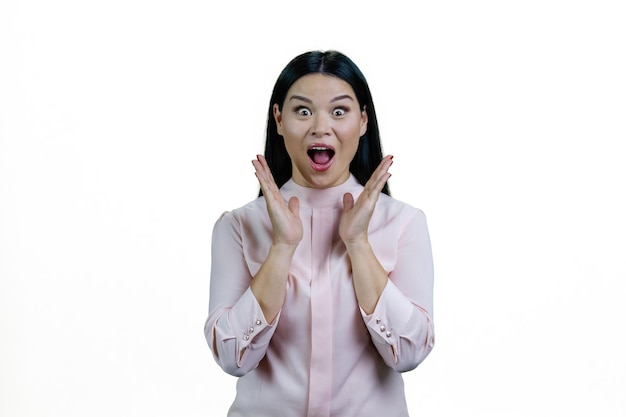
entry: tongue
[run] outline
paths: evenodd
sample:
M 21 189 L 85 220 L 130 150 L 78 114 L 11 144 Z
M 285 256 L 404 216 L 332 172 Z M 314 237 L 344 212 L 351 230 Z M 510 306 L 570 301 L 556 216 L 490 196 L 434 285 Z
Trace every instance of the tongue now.
M 331 159 L 331 155 L 329 151 L 325 150 L 323 151 L 314 151 L 312 157 L 313 161 L 317 164 L 326 164 Z

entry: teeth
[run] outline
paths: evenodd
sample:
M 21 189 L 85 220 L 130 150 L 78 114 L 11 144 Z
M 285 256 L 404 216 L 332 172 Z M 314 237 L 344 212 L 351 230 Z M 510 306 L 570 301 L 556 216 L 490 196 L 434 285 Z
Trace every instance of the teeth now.
M 309 149 L 316 151 L 320 151 L 329 150 L 329 148 L 321 147 L 313 147 Z

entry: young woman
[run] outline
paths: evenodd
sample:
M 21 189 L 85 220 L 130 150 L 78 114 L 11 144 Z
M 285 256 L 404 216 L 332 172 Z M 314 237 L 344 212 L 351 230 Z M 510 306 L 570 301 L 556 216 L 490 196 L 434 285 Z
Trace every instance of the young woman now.
M 374 106 L 366 80 L 356 65 L 346 56 L 335 51 L 299 54 L 284 68 L 275 85 L 269 107 L 265 156 L 258 155 L 253 163 L 260 186 L 260 197 L 243 207 L 223 214 L 214 224 L 209 312 L 204 331 L 216 362 L 228 373 L 239 377 L 236 396 L 228 416 L 278 417 L 282 416 L 403 417 L 408 415 L 401 372 L 414 369 L 433 350 L 434 338 L 432 314 L 433 268 L 430 242 L 424 212 L 391 198 L 387 186 L 393 156 L 383 158 Z

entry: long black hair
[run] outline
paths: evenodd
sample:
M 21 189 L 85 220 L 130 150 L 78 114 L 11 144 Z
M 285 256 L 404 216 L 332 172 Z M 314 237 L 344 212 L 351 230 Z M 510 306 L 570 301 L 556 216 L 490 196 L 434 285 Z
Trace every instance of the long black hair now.
M 367 81 L 361 71 L 352 60 L 340 52 L 332 51 L 310 51 L 297 56 L 284 68 L 276 81 L 270 101 L 268 112 L 265 151 L 265 157 L 278 187 L 283 185 L 292 177 L 292 163 L 285 146 L 283 138 L 277 133 L 277 127 L 273 112 L 273 107 L 276 103 L 281 111 L 288 91 L 297 80 L 306 75 L 317 73 L 338 77 L 349 84 L 355 92 L 361 110 L 365 108 L 368 120 L 366 132 L 360 139 L 356 153 L 350 165 L 350 171 L 362 185 L 366 183 L 383 158 L 378 125 L 374 105 Z M 386 194 L 390 194 L 387 183 L 381 191 Z

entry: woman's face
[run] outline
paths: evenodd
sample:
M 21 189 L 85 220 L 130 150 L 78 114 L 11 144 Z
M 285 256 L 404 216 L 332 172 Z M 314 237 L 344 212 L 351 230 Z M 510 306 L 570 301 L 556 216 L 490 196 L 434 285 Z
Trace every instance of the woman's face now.
M 351 86 L 340 78 L 316 73 L 304 76 L 297 80 L 288 91 L 281 111 L 276 103 L 273 110 L 277 126 L 278 134 L 282 136 L 288 153 L 292 162 L 292 178 L 297 185 L 313 188 L 327 188 L 342 184 L 349 178 L 349 167 L 358 147 L 360 137 L 367 131 L 367 116 L 365 109 L 361 109 Z

